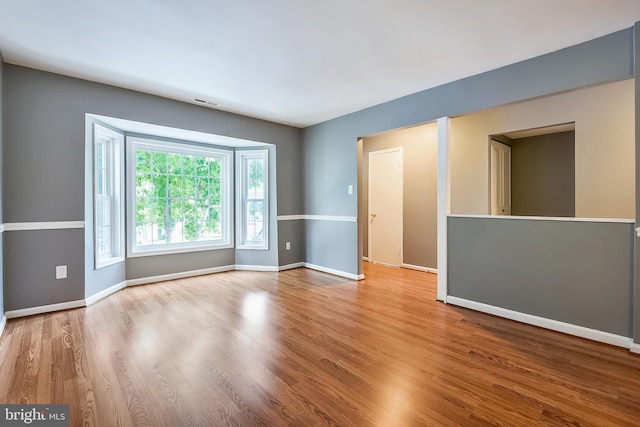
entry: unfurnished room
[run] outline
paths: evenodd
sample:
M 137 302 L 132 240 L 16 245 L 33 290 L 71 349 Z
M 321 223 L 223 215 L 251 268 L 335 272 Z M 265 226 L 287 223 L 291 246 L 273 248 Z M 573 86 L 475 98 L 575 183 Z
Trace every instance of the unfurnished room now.
M 337 1 L 82 1 L 0 0 L 0 426 L 593 426 L 640 426 L 640 187 L 640 4 L 637 0 Z

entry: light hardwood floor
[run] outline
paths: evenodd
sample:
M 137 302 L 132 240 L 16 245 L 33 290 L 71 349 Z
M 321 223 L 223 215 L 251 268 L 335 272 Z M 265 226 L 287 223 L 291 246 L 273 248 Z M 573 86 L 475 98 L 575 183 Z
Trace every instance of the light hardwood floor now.
M 230 272 L 128 288 L 86 308 L 10 320 L 0 341 L 0 403 L 70 403 L 72 425 L 131 426 L 281 426 L 415 426 L 535 425 L 628 426 L 640 425 L 640 357 L 621 349 L 435 302 L 435 275 L 365 263 L 366 281 L 354 282 L 303 268 L 280 273 Z

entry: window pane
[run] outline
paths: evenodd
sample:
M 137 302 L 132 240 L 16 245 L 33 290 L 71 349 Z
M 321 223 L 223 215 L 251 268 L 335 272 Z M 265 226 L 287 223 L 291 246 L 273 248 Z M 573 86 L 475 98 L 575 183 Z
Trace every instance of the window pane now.
M 145 222 L 136 224 L 136 245 L 141 246 L 149 245 L 153 244 L 153 235 L 154 223 Z
M 112 202 L 110 197 L 98 197 L 96 208 L 96 224 L 97 250 L 99 255 L 104 255 L 112 253 L 111 245 L 112 247 L 111 222 L 111 210 Z
M 220 205 L 221 195 L 221 184 L 219 178 L 211 178 L 207 181 L 209 181 L 209 198 L 213 204 Z
M 152 171 L 159 174 L 167 174 L 167 154 L 163 152 L 152 152 Z
M 168 168 L 167 173 L 171 175 L 182 175 L 182 155 L 178 154 L 168 153 L 167 157 L 168 161 Z
M 151 176 L 152 194 L 156 197 L 166 197 L 167 193 L 167 180 L 168 178 L 166 174 L 155 174 Z
M 152 175 L 148 174 L 141 174 L 136 176 L 136 197 L 151 197 L 154 195 L 153 190 L 153 186 Z
M 168 176 L 167 181 L 168 185 L 167 188 L 168 196 L 174 198 L 182 196 L 183 190 L 183 180 L 182 176 Z M 187 195 L 190 193 L 186 190 L 185 194 Z
M 136 223 L 149 222 L 153 222 L 153 206 L 152 199 L 148 198 L 141 197 L 136 199 Z
M 184 167 L 183 174 L 186 176 L 195 176 L 196 174 L 195 163 L 195 156 L 189 155 L 183 155 L 183 169 Z
M 198 156 L 200 157 L 196 157 L 196 175 L 200 177 L 207 177 L 209 174 L 209 162 L 207 158 L 206 157 Z
M 101 141 L 96 144 L 96 167 L 95 165 L 96 173 L 96 191 L 97 195 L 105 195 L 105 158 L 104 160 L 105 152 L 105 143 Z
M 221 224 L 219 220 L 210 220 L 212 221 L 208 221 L 210 236 L 211 239 L 220 239 L 222 235 L 221 230 Z
M 248 192 L 247 197 L 250 199 L 254 199 L 263 198 L 264 167 L 264 160 L 260 159 L 248 159 L 248 177 L 247 181 L 248 187 Z
M 152 163 L 151 152 L 144 150 L 136 150 L 136 171 L 139 173 L 150 173 L 152 170 Z
M 220 188 L 223 177 L 223 160 L 229 158 L 229 154 L 211 155 L 212 156 L 194 154 L 191 148 L 169 143 L 158 142 L 158 151 L 152 148 L 145 150 L 138 149 L 133 141 L 132 149 L 136 154 L 136 161 L 141 158 L 140 165 L 136 164 L 135 192 L 136 196 L 136 223 L 136 246 L 164 245 L 169 244 L 173 245 L 214 240 L 222 240 L 222 189 Z M 150 161 L 150 170 L 146 169 Z
M 247 220 L 246 224 L 247 228 L 246 237 L 247 241 L 262 241 L 262 234 L 264 226 L 263 219 L 263 200 L 247 200 L 247 209 L 246 216 Z

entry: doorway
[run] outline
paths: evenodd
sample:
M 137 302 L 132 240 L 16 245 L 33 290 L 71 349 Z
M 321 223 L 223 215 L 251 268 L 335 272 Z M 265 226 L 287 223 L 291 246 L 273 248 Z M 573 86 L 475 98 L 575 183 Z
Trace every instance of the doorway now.
M 403 234 L 403 151 L 402 147 L 376 151 L 369 153 L 368 242 L 368 253 L 370 262 L 396 266 L 401 266 L 402 262 Z
M 378 214 L 370 210 L 369 196 L 377 191 L 369 186 L 371 153 L 402 148 L 402 187 L 395 190 L 396 196 L 401 199 L 401 216 L 397 225 L 401 227 L 400 248 L 401 260 L 387 263 L 405 268 L 437 273 L 437 247 L 438 225 L 437 194 L 438 124 L 433 122 L 411 127 L 363 137 L 358 140 L 358 204 L 359 241 L 358 249 L 363 261 L 381 263 L 376 255 L 370 252 L 371 246 L 369 242 L 371 217 L 370 213 Z M 376 215 L 374 222 L 380 218 Z M 361 265 L 358 270 L 362 273 Z

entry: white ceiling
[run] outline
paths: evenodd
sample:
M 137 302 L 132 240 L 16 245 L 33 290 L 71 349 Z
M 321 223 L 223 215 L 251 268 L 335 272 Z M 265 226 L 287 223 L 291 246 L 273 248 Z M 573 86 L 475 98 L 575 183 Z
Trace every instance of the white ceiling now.
M 0 0 L 0 49 L 6 62 L 101 82 L 194 103 L 193 97 L 220 103 L 216 108 L 272 121 L 304 127 L 412 93 L 563 48 L 632 26 L 640 17 L 640 0 L 318 0 L 101 0 Z

